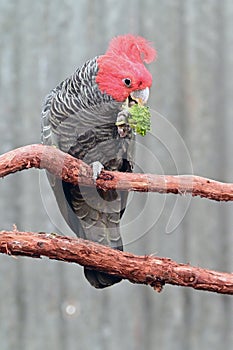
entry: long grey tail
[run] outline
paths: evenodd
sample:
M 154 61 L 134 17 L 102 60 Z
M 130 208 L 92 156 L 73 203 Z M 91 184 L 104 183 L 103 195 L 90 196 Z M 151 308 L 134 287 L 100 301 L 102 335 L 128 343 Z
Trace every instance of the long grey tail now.
M 80 194 L 79 186 L 73 186 L 60 180 L 52 178 L 50 174 L 47 174 L 52 187 L 60 210 L 64 218 L 70 227 L 78 237 L 96 242 L 116 249 L 123 250 L 123 246 L 120 234 L 120 230 L 119 226 L 121 214 L 121 197 L 115 192 L 104 193 L 102 198 L 100 193 L 93 195 L 93 189 L 87 188 L 82 189 Z M 84 275 L 92 286 L 101 289 L 115 284 L 120 282 L 122 278 L 84 267 Z
M 115 191 L 104 191 L 83 186 L 82 187 L 74 186 L 63 182 L 63 187 L 66 198 L 72 208 L 69 214 L 69 224 L 76 234 L 84 238 L 116 249 L 123 250 L 123 246 L 120 234 L 120 224 L 122 200 L 121 195 Z M 84 268 L 84 274 L 90 284 L 96 288 L 105 288 L 121 281 L 120 277 L 115 276 L 87 268 Z

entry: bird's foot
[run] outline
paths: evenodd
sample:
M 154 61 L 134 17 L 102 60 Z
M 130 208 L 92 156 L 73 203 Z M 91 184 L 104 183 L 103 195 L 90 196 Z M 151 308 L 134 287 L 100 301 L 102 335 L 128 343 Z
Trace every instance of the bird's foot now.
M 127 109 L 124 109 L 118 113 L 117 119 L 115 125 L 116 123 L 118 133 L 121 138 L 123 138 L 131 134 L 131 129 L 128 122 L 128 117 L 129 119 L 130 114 Z
M 93 179 L 95 183 L 96 181 L 99 176 L 101 172 L 104 168 L 104 167 L 101 162 L 97 161 L 96 161 L 91 164 L 93 173 Z

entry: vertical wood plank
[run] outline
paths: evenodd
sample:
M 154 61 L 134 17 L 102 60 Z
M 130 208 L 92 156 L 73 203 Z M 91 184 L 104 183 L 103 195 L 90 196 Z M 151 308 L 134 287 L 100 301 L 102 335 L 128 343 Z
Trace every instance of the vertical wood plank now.
M 163 173 L 191 173 L 193 168 L 194 173 L 226 181 L 232 181 L 233 162 L 232 157 L 232 119 L 233 31 L 232 25 L 233 6 L 230 1 L 198 0 L 178 1 L 140 0 L 105 0 L 101 1 L 83 0 L 51 1 L 43 0 L 32 4 L 29 0 L 10 1 L 0 0 L 0 107 L 1 153 L 26 143 L 40 142 L 40 108 L 45 95 L 87 59 L 103 52 L 112 36 L 130 32 L 142 35 L 154 42 L 158 52 L 158 61 L 150 67 L 154 78 L 150 102 L 153 112 L 153 133 L 144 139 L 138 139 L 137 166 L 141 171 Z M 167 286 L 163 293 L 158 295 L 147 287 L 132 285 L 125 281 L 107 290 L 98 291 L 90 287 L 85 280 L 81 268 L 77 266 L 55 262 L 0 256 L 0 339 L 1 349 L 35 350 L 43 348 L 58 349 L 152 349 L 156 346 L 165 349 L 184 349 L 211 348 L 216 350 L 222 347 L 230 350 L 233 340 L 233 298 Z M 156 254 L 205 267 L 233 271 L 232 204 L 220 204 L 201 199 L 191 199 L 183 197 L 142 194 L 133 194 L 122 227 L 125 249 L 140 254 Z M 9 176 L 0 183 L 0 220 L 2 229 L 10 229 L 13 223 L 23 230 L 54 231 L 64 227 L 60 217 L 54 208 L 54 199 L 40 184 L 37 170 Z M 51 223 L 49 207 L 53 212 Z M 46 209 L 43 205 L 44 200 L 48 204 Z

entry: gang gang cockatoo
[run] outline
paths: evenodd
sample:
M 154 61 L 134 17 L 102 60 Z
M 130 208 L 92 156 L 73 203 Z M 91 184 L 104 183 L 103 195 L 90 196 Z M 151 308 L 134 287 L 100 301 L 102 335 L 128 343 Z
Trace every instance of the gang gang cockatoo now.
M 132 172 L 134 160 L 134 143 L 135 135 L 127 122 L 127 112 L 124 106 L 127 100 L 128 105 L 137 104 L 143 105 L 147 102 L 152 81 L 152 77 L 145 65 L 153 61 L 156 56 L 156 51 L 148 41 L 142 37 L 129 34 L 112 38 L 106 53 L 87 61 L 70 76 L 52 90 L 45 100 L 42 113 L 42 143 L 48 145 L 53 145 L 92 166 L 94 177 L 97 178 L 102 168 L 113 171 Z M 114 190 L 103 191 L 99 189 L 74 185 L 62 181 L 48 174 L 49 180 L 53 190 L 60 210 L 65 220 L 77 236 L 89 240 L 118 249 L 123 250 L 123 246 L 119 227 L 121 218 L 125 210 L 127 198 L 127 193 Z M 121 278 L 84 267 L 85 276 L 92 285 L 97 288 L 103 288 L 119 282 Z

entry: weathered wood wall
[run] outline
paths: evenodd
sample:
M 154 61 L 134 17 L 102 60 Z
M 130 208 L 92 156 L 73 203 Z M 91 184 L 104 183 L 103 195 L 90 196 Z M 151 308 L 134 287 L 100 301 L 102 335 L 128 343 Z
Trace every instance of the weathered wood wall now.
M 181 173 L 193 173 L 225 181 L 232 181 L 233 167 L 232 151 L 233 147 L 233 98 L 233 3 L 228 0 L 190 0 L 184 1 L 174 0 L 117 0 L 90 1 L 84 0 L 45 0 L 34 2 L 27 0 L 0 0 L 0 109 L 1 153 L 21 145 L 40 142 L 40 110 L 43 99 L 50 89 L 70 74 L 86 59 L 104 52 L 110 38 L 115 35 L 130 32 L 142 35 L 154 42 L 158 52 L 158 60 L 151 68 L 154 80 L 150 103 L 154 110 L 153 134 L 138 144 L 137 164 L 146 172 Z M 232 348 L 233 340 L 233 302 L 232 297 L 194 291 L 181 288 L 167 287 L 162 294 L 157 294 L 145 286 L 135 286 L 125 282 L 104 291 L 93 290 L 83 278 L 82 269 L 76 266 L 44 260 L 39 262 L 32 259 L 0 256 L 0 350 L 79 349 L 169 349 L 186 350 Z M 157 195 L 133 194 L 123 224 L 123 235 L 127 250 L 141 254 L 156 254 L 208 268 L 233 271 L 233 205 L 208 201 L 204 199 Z M 14 223 L 22 230 L 56 231 L 65 228 L 55 209 L 55 203 L 38 171 L 30 171 L 4 178 L 0 184 L 0 221 L 2 229 L 10 229 Z

